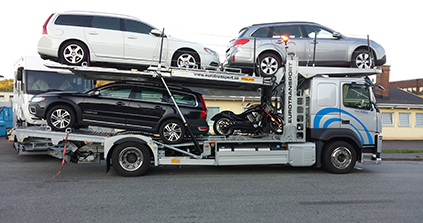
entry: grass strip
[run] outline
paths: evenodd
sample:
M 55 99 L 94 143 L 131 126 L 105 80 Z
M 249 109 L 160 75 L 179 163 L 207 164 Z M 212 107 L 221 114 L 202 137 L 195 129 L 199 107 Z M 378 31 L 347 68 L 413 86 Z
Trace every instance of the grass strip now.
M 382 153 L 423 153 L 423 149 L 382 149 Z

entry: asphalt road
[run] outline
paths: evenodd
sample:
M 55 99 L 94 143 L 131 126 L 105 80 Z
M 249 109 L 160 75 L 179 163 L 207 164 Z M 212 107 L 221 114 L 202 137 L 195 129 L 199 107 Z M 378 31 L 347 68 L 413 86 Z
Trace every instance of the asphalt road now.
M 420 222 L 423 217 L 423 162 L 407 161 L 387 161 L 379 165 L 359 165 L 352 173 L 344 175 L 331 174 L 319 169 L 309 168 L 294 168 L 287 166 L 206 167 L 150 167 L 146 176 L 131 178 L 120 177 L 113 169 L 105 174 L 105 164 L 65 164 L 62 173 L 55 179 L 51 178 L 60 170 L 61 161 L 55 158 L 46 156 L 18 156 L 10 144 L 2 140 L 0 144 L 0 222 L 244 222 L 394 222 Z

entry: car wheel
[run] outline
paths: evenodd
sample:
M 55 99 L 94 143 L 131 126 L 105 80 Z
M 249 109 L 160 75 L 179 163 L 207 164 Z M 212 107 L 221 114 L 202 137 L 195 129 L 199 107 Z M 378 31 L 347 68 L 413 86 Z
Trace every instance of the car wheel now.
M 201 69 L 200 58 L 196 52 L 190 51 L 185 51 L 177 51 L 174 56 L 171 65 L 175 67 L 186 68 L 194 68 Z
M 326 145 L 324 148 L 322 160 L 323 167 L 330 172 L 340 174 L 347 173 L 351 171 L 354 167 L 357 159 L 355 150 L 349 143 L 341 141 L 335 141 Z
M 88 64 L 88 51 L 87 47 L 83 43 L 76 41 L 70 41 L 66 43 L 60 48 L 59 56 L 61 62 L 68 65 L 79 66 L 83 65 L 84 62 Z
M 215 134 L 218 135 L 232 135 L 234 131 L 233 129 L 229 129 L 228 127 L 232 124 L 232 121 L 227 118 L 221 118 L 217 120 L 213 123 L 213 129 Z
M 64 131 L 68 128 L 71 128 L 75 126 L 76 118 L 75 112 L 68 106 L 66 105 L 57 105 L 50 109 L 47 114 L 47 124 L 55 131 Z
M 258 69 L 258 73 L 263 77 L 268 77 L 274 75 L 278 70 L 281 66 L 281 62 L 279 58 L 279 57 L 272 53 L 265 53 L 261 55 L 260 54 L 258 65 L 259 65 Z
M 140 176 L 146 172 L 150 164 L 151 157 L 149 149 L 145 146 L 140 144 L 131 142 L 127 142 L 119 145 L 113 150 L 112 157 L 112 165 L 117 173 L 123 176 Z
M 167 144 L 176 144 L 181 143 L 184 139 L 185 134 L 185 130 L 184 126 L 181 121 L 175 119 L 171 119 L 164 122 L 161 126 L 159 132 L 159 134 L 163 142 Z
M 369 53 L 368 51 L 363 49 L 358 49 L 360 50 L 355 51 L 352 58 L 352 62 L 351 66 L 354 68 L 373 68 L 375 64 L 374 61 L 374 56 L 370 54 Z

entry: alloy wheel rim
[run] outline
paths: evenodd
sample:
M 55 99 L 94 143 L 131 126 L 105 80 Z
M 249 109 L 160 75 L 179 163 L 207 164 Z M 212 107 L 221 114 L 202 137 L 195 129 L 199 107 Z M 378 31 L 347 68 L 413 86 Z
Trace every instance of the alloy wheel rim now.
M 196 61 L 194 57 L 192 55 L 188 54 L 181 54 L 177 60 L 177 63 L 178 67 L 190 68 L 194 68 L 198 65 L 196 65 Z
M 169 124 L 165 125 L 163 133 L 165 138 L 169 141 L 172 142 L 179 140 L 182 136 L 182 130 L 181 126 L 180 126 L 176 123 L 167 123 Z
M 119 165 L 124 169 L 127 171 L 135 171 L 139 169 L 142 165 L 144 161 L 144 158 L 142 153 L 138 148 L 134 147 L 130 147 L 123 149 L 119 154 Z
M 79 63 L 84 57 L 84 51 L 80 46 L 75 44 L 70 44 L 72 45 L 68 45 L 63 52 L 63 55 L 65 59 L 68 63 L 75 64 Z
M 346 169 L 351 164 L 352 160 L 352 154 L 350 150 L 348 148 L 344 147 L 338 147 L 332 152 L 331 157 L 331 161 L 334 166 L 338 169 Z
M 356 61 L 356 66 L 359 68 L 371 68 L 372 64 L 373 64 L 373 60 L 372 59 L 368 53 L 361 53 L 357 56 Z
M 270 75 L 274 74 L 277 70 L 279 66 L 278 67 L 278 63 L 276 59 L 271 57 L 265 57 L 261 62 L 260 67 L 263 73 Z
M 71 121 L 71 117 L 69 112 L 67 110 L 63 109 L 56 109 L 52 114 L 50 118 L 52 125 L 57 128 L 62 129 L 67 128 L 69 125 Z

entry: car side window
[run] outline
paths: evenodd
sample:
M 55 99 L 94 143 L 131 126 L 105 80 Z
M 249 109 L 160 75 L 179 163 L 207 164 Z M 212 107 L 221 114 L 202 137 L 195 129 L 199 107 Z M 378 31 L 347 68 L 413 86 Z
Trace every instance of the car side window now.
M 281 26 L 278 26 L 274 27 L 273 33 L 273 37 L 277 37 L 278 38 L 285 35 L 291 38 L 299 38 L 303 37 L 301 30 L 301 26 L 299 25 L 285 25 Z
M 141 22 L 132 20 L 124 19 L 125 31 L 144 34 L 149 34 L 153 28 L 153 27 L 150 26 Z
M 306 31 L 309 38 L 313 38 L 314 40 L 316 33 L 317 35 L 316 39 L 334 39 L 333 34 L 333 32 L 331 31 L 318 26 L 306 25 L 304 25 Z
M 59 15 L 57 19 L 55 20 L 55 24 L 58 25 L 77 26 L 84 27 L 82 26 L 87 26 L 87 24 L 91 18 L 93 16 L 81 15 Z
M 121 85 L 123 86 L 113 86 L 105 88 L 99 90 L 101 96 L 108 97 L 122 98 L 123 99 L 129 98 L 130 95 L 133 87 L 129 86 Z
M 135 90 L 134 99 L 152 102 L 163 102 L 165 101 L 164 96 L 164 91 L 158 89 L 139 87 L 135 87 Z
M 120 30 L 120 20 L 117 18 L 101 16 L 94 16 L 92 19 L 91 26 L 92 28 L 96 28 L 114 30 Z
M 181 93 L 177 92 L 176 92 L 172 94 L 177 104 L 186 105 L 196 106 L 196 100 L 194 95 Z M 172 102 L 170 98 L 169 97 L 169 102 Z
M 272 35 L 272 30 L 271 32 L 272 27 L 263 27 L 258 29 L 250 36 L 255 37 L 262 38 L 271 37 Z

